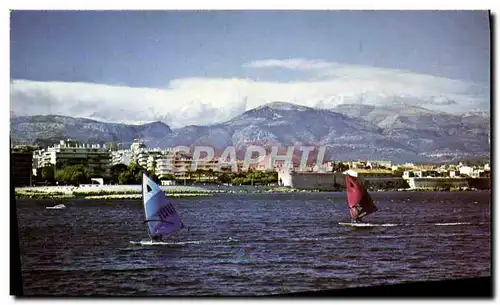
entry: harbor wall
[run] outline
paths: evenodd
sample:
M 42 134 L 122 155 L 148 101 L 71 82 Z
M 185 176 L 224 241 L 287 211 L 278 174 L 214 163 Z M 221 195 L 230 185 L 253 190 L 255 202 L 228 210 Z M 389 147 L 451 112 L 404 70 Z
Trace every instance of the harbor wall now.
M 364 184 L 367 189 L 402 189 L 409 188 L 408 182 L 404 179 L 401 177 L 393 177 L 389 178 L 385 177 L 380 177 L 382 178 L 361 178 Z
M 367 177 L 359 176 L 358 179 L 368 190 L 387 189 L 404 189 L 408 188 L 412 189 L 427 188 L 473 188 L 482 190 L 491 189 L 491 180 L 489 177 L 479 178 L 459 178 L 437 177 L 413 178 L 405 179 L 401 177 Z M 281 180 L 288 182 L 283 185 L 298 189 L 345 190 L 345 175 L 341 173 L 323 173 L 301 172 L 291 172 L 287 177 Z
M 300 189 L 310 189 L 331 190 L 335 189 L 334 173 L 323 173 L 301 172 L 293 172 L 289 174 L 288 182 L 289 181 L 288 185 L 283 186 L 289 186 L 293 188 Z
M 278 178 L 282 185 L 298 189 L 311 189 L 330 190 L 332 191 L 345 189 L 345 175 L 341 173 L 325 173 L 303 172 L 278 172 Z M 360 176 L 358 179 L 364 184 L 367 189 L 390 189 L 409 188 L 408 183 L 401 177 L 364 177 Z
M 491 182 L 490 178 L 455 178 L 441 177 L 429 177 L 425 178 L 409 178 L 408 181 L 409 186 L 413 189 L 424 188 L 440 188 L 459 187 L 463 188 L 464 187 L 480 189 L 491 189 Z

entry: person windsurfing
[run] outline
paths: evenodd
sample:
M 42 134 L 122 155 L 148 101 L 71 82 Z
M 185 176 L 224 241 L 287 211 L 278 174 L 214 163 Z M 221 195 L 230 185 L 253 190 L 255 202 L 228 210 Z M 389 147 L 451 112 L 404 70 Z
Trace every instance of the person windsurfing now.
M 378 210 L 375 205 L 373 200 L 363 185 L 354 177 L 346 173 L 345 178 L 347 193 L 347 202 L 349 209 L 351 219 L 351 223 L 360 223 L 362 218 L 377 211 Z
M 150 235 L 151 240 L 154 242 L 162 242 L 162 236 L 160 235 Z
M 151 242 L 161 242 L 163 238 L 177 232 L 185 227 L 180 217 L 173 204 L 166 195 L 159 185 L 147 176 L 146 173 L 143 173 L 142 190 L 142 201 L 144 208 L 145 218 L 144 222 L 147 228 L 147 232 L 150 238 Z M 145 244 L 142 240 L 139 244 Z M 137 242 L 130 242 L 135 244 Z
M 154 234 L 148 233 L 149 236 L 152 242 L 162 242 L 163 240 L 163 235 L 159 234 Z M 180 229 L 184 229 L 185 227 L 185 226 L 182 221 Z M 161 221 L 169 224 L 173 224 L 171 222 L 165 221 Z M 145 221 L 146 223 L 149 221 Z

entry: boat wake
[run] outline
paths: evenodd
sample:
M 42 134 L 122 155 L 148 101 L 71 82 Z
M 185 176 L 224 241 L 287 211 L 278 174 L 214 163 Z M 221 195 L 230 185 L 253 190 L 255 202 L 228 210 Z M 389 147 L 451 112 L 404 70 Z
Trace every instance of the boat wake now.
M 452 222 L 450 223 L 436 223 L 433 225 L 440 226 L 446 226 L 463 225 L 472 225 L 472 223 L 468 222 Z M 481 222 L 480 224 L 482 224 Z
M 474 223 L 468 222 L 454 222 L 432 223 L 413 223 L 403 224 L 381 223 L 380 224 L 374 223 L 351 223 L 339 222 L 338 224 L 342 226 L 355 227 L 363 228 L 364 227 L 384 227 L 407 226 L 426 226 L 430 225 L 439 226 L 447 226 L 470 225 L 483 225 L 487 223 L 483 222 Z
M 398 224 L 384 223 L 380 224 L 372 223 L 349 223 L 339 222 L 339 225 L 345 226 L 356 227 L 391 227 L 398 226 Z
M 230 238 L 222 240 L 203 240 L 181 241 L 175 241 L 155 242 L 150 240 L 134 241 L 130 241 L 130 243 L 134 245 L 151 246 L 160 246 L 179 247 L 183 247 L 192 244 L 198 245 L 201 244 L 210 244 L 223 243 L 236 242 L 239 240 L 234 239 L 230 237 Z
M 329 237 L 288 237 L 247 239 L 246 238 L 240 239 L 231 238 L 226 239 L 204 240 L 178 241 L 153 242 L 150 240 L 134 241 L 130 241 L 131 245 L 148 246 L 180 247 L 191 245 L 215 244 L 228 243 L 249 244 L 260 243 L 277 243 L 310 242 L 320 242 L 335 241 L 349 239 L 349 236 L 331 236 Z M 357 239 L 391 239 L 415 237 L 442 237 L 465 236 L 470 236 L 470 233 L 418 233 L 414 234 L 402 234 L 398 235 L 388 234 L 373 235 L 367 236 L 358 236 Z

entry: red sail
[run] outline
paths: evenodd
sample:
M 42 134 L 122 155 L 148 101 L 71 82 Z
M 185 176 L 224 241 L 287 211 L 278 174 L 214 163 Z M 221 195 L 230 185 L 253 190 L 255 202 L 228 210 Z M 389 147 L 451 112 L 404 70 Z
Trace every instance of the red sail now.
M 373 201 L 373 200 L 364 187 L 356 178 L 346 174 L 347 201 L 350 210 L 351 220 L 358 220 L 364 217 L 377 211 L 377 209 Z

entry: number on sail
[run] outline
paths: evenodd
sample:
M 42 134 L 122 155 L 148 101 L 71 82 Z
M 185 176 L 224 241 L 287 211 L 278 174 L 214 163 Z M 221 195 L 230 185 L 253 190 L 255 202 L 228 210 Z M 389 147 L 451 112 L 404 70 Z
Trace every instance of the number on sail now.
M 172 215 L 175 211 L 171 205 L 170 204 L 160 209 L 159 213 L 158 213 L 162 219 L 165 219 Z

